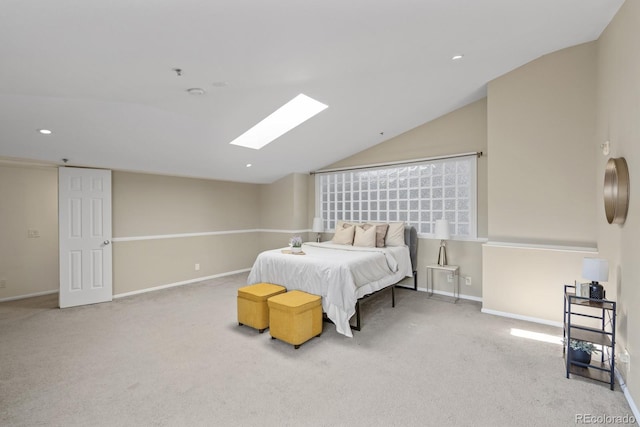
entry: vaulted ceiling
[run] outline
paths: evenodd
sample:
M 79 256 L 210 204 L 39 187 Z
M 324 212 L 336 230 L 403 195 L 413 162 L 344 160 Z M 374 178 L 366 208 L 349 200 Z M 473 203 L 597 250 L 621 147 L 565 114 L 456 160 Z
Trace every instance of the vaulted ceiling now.
M 379 143 L 485 96 L 487 82 L 546 53 L 597 39 L 624 0 L 397 0 L 393 1 L 337 0 L 238 0 L 228 1 L 174 0 L 44 1 L 4 0 L 0 14 L 0 157 L 59 163 L 65 158 L 74 165 L 268 184 L 289 173 L 312 171 Z M 237 147 L 228 143 L 301 92 L 330 107 L 260 150 Z M 188 88 L 204 89 L 204 95 L 189 94 Z M 38 129 L 51 129 L 52 135 L 41 135 Z

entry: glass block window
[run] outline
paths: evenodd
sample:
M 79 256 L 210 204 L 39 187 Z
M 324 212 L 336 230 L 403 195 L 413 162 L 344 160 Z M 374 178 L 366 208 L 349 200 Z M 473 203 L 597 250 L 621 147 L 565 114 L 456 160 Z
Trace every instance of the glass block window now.
M 333 231 L 338 220 L 358 222 L 404 222 L 415 227 L 421 236 L 428 237 L 433 235 L 436 220 L 444 218 L 449 221 L 451 236 L 461 239 L 476 238 L 476 164 L 477 156 L 472 156 L 425 161 L 420 163 L 334 172 L 317 173 L 316 178 L 316 216 L 323 218 L 325 230 Z

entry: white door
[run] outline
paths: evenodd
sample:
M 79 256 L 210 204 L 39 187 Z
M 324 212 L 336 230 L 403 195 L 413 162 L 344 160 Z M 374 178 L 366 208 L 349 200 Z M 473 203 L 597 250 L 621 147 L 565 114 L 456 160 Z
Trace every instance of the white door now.
M 59 304 L 60 308 L 103 302 L 112 300 L 111 198 L 111 171 L 79 168 L 61 167 L 59 171 L 59 245 L 60 281 Z

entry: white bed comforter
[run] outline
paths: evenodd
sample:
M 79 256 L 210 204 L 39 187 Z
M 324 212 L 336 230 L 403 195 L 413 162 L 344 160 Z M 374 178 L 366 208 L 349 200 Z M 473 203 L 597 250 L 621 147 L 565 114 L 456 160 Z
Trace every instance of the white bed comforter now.
M 413 277 L 408 247 L 367 248 L 333 244 L 329 242 L 319 243 L 310 242 L 303 244 L 302 250 L 306 255 L 295 255 L 282 253 L 282 249 L 269 250 L 259 254 L 248 277 L 248 284 L 264 282 L 278 284 L 284 286 L 289 290 L 297 289 L 313 294 L 322 296 L 323 310 L 336 326 L 337 332 L 352 337 L 349 319 L 354 315 L 357 299 L 400 281 L 405 277 Z

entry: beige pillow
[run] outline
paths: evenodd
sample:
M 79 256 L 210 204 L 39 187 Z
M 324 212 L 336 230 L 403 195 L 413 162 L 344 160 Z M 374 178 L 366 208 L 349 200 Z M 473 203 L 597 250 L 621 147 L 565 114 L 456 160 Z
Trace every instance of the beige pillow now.
M 367 224 L 361 227 L 355 227 L 355 235 L 353 243 L 353 246 L 366 247 L 376 247 L 376 227 Z
M 337 220 L 335 228 L 336 230 L 348 227 L 349 226 L 361 226 L 364 224 L 360 223 L 356 223 L 342 220 Z
M 385 245 L 385 239 L 389 226 L 388 224 L 381 224 L 379 225 L 375 225 L 376 229 L 376 247 L 384 247 Z
M 331 243 L 347 245 L 352 245 L 354 238 L 355 226 L 348 226 L 340 229 L 336 228 L 336 230 Z
M 385 246 L 405 246 L 404 223 L 400 222 L 395 223 L 389 223 L 389 227 L 385 239 Z

